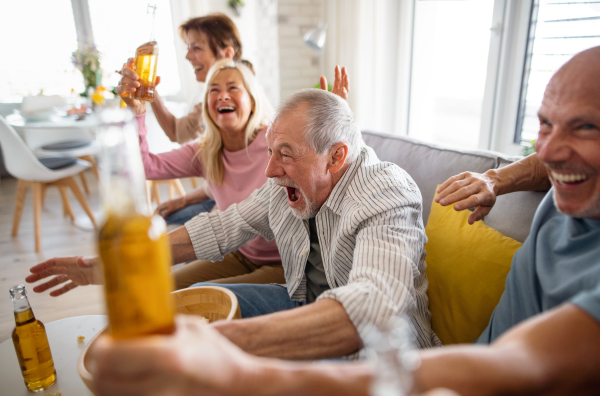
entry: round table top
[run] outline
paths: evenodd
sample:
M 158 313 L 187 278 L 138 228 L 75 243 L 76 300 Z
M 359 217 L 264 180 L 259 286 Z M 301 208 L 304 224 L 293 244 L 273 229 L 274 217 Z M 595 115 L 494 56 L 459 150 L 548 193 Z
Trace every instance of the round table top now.
M 57 380 L 55 384 L 40 393 L 40 395 L 53 395 L 57 392 L 61 392 L 63 396 L 75 395 L 82 396 L 94 395 L 87 388 L 81 379 L 77 371 L 77 362 L 82 350 L 92 338 L 106 326 L 108 322 L 106 315 L 89 315 L 69 318 L 56 321 L 45 324 L 46 329 L 57 375 Z M 32 394 L 25 386 L 12 340 L 12 338 L 0 344 L 0 393 L 4 395 L 19 396 L 31 396 Z M 86 337 L 83 341 L 77 341 L 78 336 Z
M 6 121 L 12 126 L 16 128 L 39 129 L 53 129 L 78 128 L 93 129 L 98 126 L 98 119 L 93 115 L 89 115 L 78 121 L 76 116 L 53 116 L 46 120 L 33 121 L 29 121 L 17 114 L 11 114 L 6 117 Z

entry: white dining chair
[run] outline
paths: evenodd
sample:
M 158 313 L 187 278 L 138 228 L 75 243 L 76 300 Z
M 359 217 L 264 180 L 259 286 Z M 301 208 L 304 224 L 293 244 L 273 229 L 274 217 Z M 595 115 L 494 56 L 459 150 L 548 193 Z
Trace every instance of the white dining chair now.
M 51 156 L 62 156 L 82 159 L 91 163 L 94 174 L 98 177 L 98 171 L 96 162 L 94 157 L 99 151 L 99 146 L 95 141 L 94 136 L 84 129 L 73 129 L 45 128 L 44 130 L 30 129 L 25 128 L 25 136 L 27 144 L 34 152 L 37 157 L 40 158 Z M 62 109 L 67 106 L 67 102 L 62 96 L 55 95 L 24 96 L 20 110 L 22 115 L 39 112 L 47 112 L 57 108 Z M 83 173 L 79 175 L 86 194 L 89 194 L 88 184 Z
M 30 149 L 3 117 L 0 117 L 0 143 L 8 173 L 18 180 L 12 232 L 13 237 L 17 236 L 26 193 L 30 187 L 33 191 L 33 202 L 35 237 L 35 252 L 41 252 L 41 212 L 43 195 L 46 188 L 54 186 L 59 189 L 63 205 L 63 214 L 74 220 L 74 215 L 67 194 L 67 188 L 70 189 L 90 219 L 93 225 L 97 227 L 93 213 L 77 184 L 74 177 L 87 169 L 91 166 L 88 162 L 73 158 L 71 165 L 64 163 L 53 167 L 58 169 L 51 169 L 43 165 Z

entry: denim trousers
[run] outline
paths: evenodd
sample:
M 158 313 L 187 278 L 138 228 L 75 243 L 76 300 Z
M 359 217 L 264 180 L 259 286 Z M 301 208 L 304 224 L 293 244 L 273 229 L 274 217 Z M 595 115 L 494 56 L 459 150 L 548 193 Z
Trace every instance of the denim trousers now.
M 217 286 L 229 289 L 236 295 L 240 308 L 242 318 L 248 318 L 291 309 L 304 305 L 306 303 L 291 300 L 286 287 L 282 285 L 268 284 L 222 284 L 201 282 L 193 285 L 190 287 L 203 286 Z
M 183 224 L 191 219 L 197 215 L 204 212 L 209 212 L 215 206 L 215 202 L 209 199 L 209 200 L 198 203 L 192 204 L 188 206 L 177 211 L 171 213 L 165 217 L 166 224 Z

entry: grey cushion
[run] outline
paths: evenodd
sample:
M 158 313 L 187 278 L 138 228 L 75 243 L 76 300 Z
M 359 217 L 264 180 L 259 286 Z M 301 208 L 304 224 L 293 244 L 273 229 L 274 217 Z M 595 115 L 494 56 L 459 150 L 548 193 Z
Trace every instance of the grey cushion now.
M 392 162 L 405 169 L 416 182 L 421 192 L 423 199 L 423 221 L 426 225 L 437 185 L 442 183 L 450 177 L 466 171 L 471 171 L 481 173 L 489 169 L 503 167 L 521 158 L 508 156 L 489 151 L 458 150 L 421 142 L 411 138 L 368 131 L 363 131 L 363 138 L 366 144 L 373 148 L 380 160 Z M 516 240 L 523 242 L 529 233 L 534 214 L 545 192 L 518 192 L 498 197 L 496 204 L 492 210 L 484 220 L 487 225 Z
M 392 162 L 398 165 L 409 173 L 420 189 L 423 200 L 423 221 L 426 225 L 437 184 L 441 184 L 451 176 L 467 171 L 483 172 L 498 165 L 497 154 L 474 151 L 463 151 L 445 148 L 441 146 L 420 142 L 414 139 L 398 136 L 367 131 L 362 131 L 363 137 L 366 144 L 374 149 L 380 160 Z

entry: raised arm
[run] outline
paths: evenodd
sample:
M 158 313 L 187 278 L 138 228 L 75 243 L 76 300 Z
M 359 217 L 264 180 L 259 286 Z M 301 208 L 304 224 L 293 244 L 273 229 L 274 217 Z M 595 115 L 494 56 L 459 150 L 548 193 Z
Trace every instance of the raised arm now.
M 173 142 L 177 142 L 176 127 L 176 118 L 166 107 L 160 95 L 156 91 L 154 100 L 151 104 L 152 109 L 155 116 L 159 124 L 165 133 L 169 140 Z
M 481 219 L 489 213 L 495 203 L 497 196 L 518 191 L 547 191 L 551 186 L 545 166 L 541 162 L 536 153 L 500 169 L 491 169 L 482 174 L 471 172 L 464 172 L 445 181 L 437 190 L 438 194 L 434 200 L 444 206 L 454 204 L 453 208 L 458 211 L 470 208 L 475 208 L 474 212 L 468 218 L 469 225 Z

